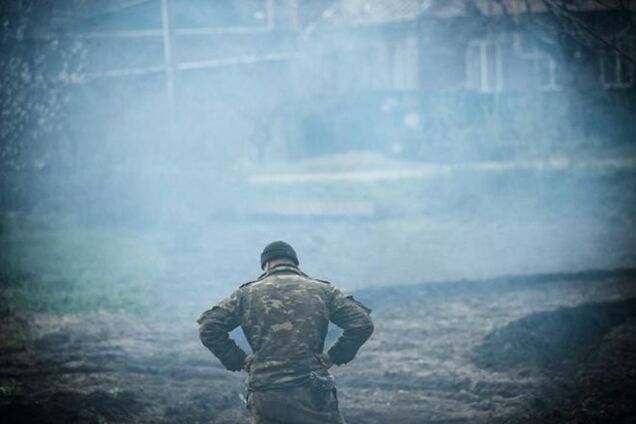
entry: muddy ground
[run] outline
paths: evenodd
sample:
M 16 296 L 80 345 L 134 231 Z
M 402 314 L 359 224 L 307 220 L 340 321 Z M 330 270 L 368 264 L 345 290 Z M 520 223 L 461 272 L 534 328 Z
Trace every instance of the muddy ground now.
M 353 363 L 333 370 L 338 382 L 341 408 L 349 423 L 610 422 L 635 422 L 636 413 L 636 271 L 617 271 L 501 278 L 486 281 L 434 283 L 412 286 L 368 289 L 357 292 L 355 296 L 371 306 L 377 331 Z M 0 415 L 4 423 L 140 422 L 145 423 L 243 423 L 248 419 L 242 401 L 244 374 L 227 372 L 199 343 L 195 322 L 135 317 L 123 314 L 104 313 L 78 316 L 28 315 L 6 316 L 1 320 L 0 385 Z

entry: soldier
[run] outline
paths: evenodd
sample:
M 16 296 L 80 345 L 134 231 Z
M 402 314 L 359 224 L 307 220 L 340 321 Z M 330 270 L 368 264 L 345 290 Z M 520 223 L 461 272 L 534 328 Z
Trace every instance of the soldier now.
M 334 380 L 328 369 L 333 365 L 342 365 L 352 360 L 361 346 L 373 333 L 373 325 L 369 315 L 371 311 L 350 296 L 346 297 L 329 282 L 310 278 L 298 268 L 299 262 L 295 251 L 288 243 L 277 241 L 266 246 L 261 255 L 261 267 L 265 272 L 256 280 L 244 284 L 230 296 L 202 314 L 199 320 L 201 341 L 221 362 L 230 371 L 246 370 L 248 374 L 247 393 L 247 405 L 251 413 L 253 423 L 345 423 L 339 411 Z M 322 353 L 329 320 L 344 330 L 329 352 Z M 240 325 L 254 353 L 247 355 L 227 334 Z

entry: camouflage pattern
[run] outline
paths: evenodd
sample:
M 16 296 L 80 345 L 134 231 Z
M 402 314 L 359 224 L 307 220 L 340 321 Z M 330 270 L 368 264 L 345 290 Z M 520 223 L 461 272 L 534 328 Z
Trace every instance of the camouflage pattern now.
M 327 372 L 317 355 L 323 351 L 329 320 L 344 330 L 341 336 L 329 350 L 328 355 L 334 364 L 341 365 L 352 360 L 360 347 L 371 335 L 373 328 L 368 309 L 327 282 L 310 278 L 293 265 L 278 265 L 254 281 L 244 284 L 229 297 L 201 315 L 199 321 L 201 342 L 216 356 L 228 370 L 236 371 L 242 369 L 247 355 L 227 334 L 240 325 L 252 349 L 254 357 L 250 362 L 248 372 L 248 388 L 251 393 L 257 392 L 255 409 L 259 409 L 258 404 L 263 402 L 263 396 L 276 396 L 270 391 L 307 390 L 310 371 Z M 297 421 L 302 422 L 342 422 L 331 419 L 320 421 Z
M 248 398 L 248 407 L 252 412 L 252 424 L 292 423 L 315 424 L 329 423 L 344 424 L 344 420 L 338 409 L 338 403 L 334 392 L 331 396 L 328 403 L 322 408 L 317 409 L 309 388 L 301 386 L 284 390 L 275 390 L 251 392 Z

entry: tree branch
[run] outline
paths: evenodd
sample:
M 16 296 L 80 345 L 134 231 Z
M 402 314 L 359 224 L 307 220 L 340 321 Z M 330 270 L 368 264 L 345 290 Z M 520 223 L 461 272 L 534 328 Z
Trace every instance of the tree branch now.
M 565 17 L 575 24 L 578 28 L 583 30 L 606 46 L 617 53 L 631 63 L 636 65 L 636 58 L 615 44 L 608 40 L 594 29 L 575 15 L 560 2 L 553 0 L 542 0 L 546 6 L 558 19 L 559 14 Z

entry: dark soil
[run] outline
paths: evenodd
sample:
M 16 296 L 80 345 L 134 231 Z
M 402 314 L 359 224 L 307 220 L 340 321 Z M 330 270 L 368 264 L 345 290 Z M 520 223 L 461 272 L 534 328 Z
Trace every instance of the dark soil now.
M 355 296 L 373 307 L 376 332 L 354 362 L 334 370 L 338 382 L 341 407 L 349 423 L 610 422 L 635 422 L 636 410 L 632 401 L 636 396 L 636 279 L 632 271 L 506 278 L 480 282 L 445 283 L 359 291 Z M 41 315 L 4 316 L 0 330 L 0 415 L 5 423 L 139 422 L 144 423 L 247 423 L 247 416 L 242 400 L 244 374 L 227 372 L 199 343 L 196 323 L 101 313 L 77 316 Z

